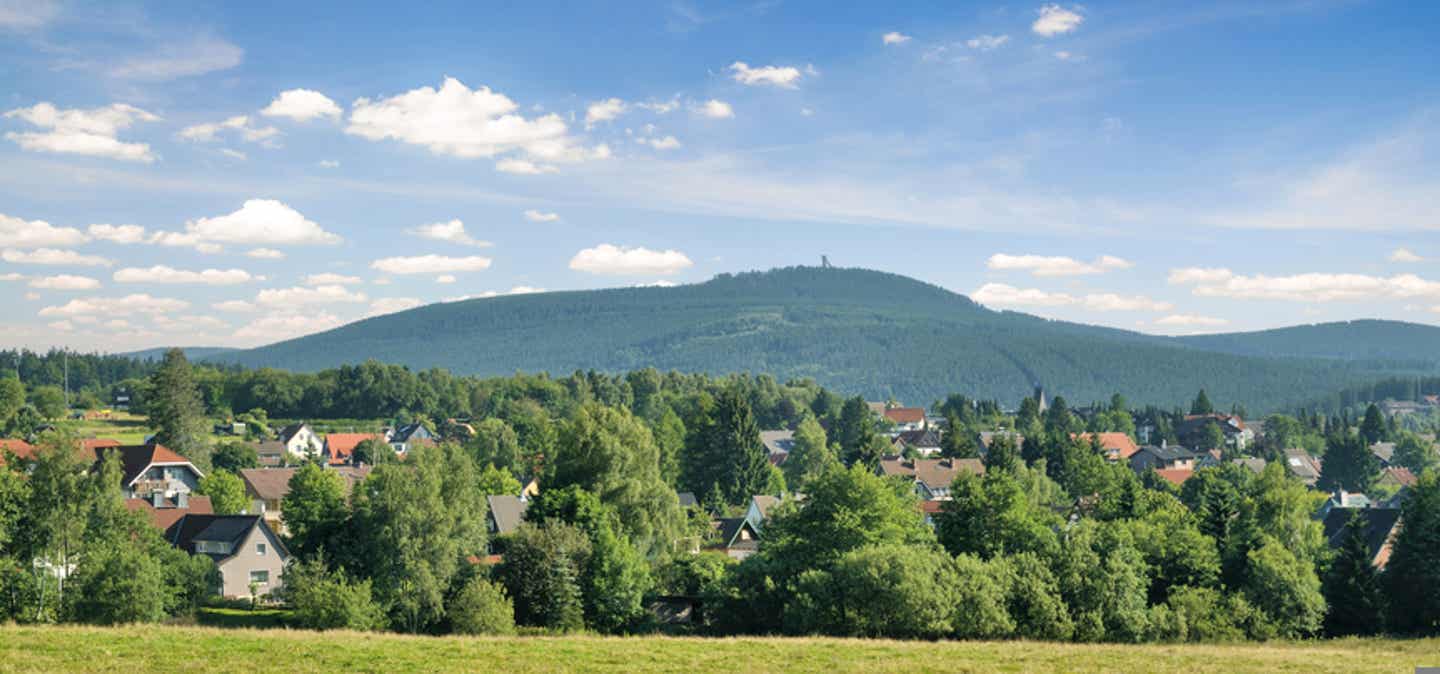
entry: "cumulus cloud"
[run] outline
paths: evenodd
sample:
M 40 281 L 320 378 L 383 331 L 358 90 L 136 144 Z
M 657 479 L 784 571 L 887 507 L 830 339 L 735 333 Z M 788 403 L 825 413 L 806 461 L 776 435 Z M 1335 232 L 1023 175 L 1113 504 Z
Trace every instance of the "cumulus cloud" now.
M 517 113 L 518 105 L 508 97 L 483 86 L 473 91 L 455 78 L 446 78 L 439 89 L 423 87 L 379 101 L 361 97 L 353 104 L 346 132 L 373 141 L 390 139 L 425 147 L 434 153 L 464 158 L 497 158 L 497 169 L 513 173 L 541 173 L 555 170 L 553 164 L 606 158 L 610 155 L 608 147 L 585 148 L 569 134 L 565 120 L 553 113 L 529 119 Z
M 640 108 L 645 109 L 660 115 L 668 114 L 676 110 L 680 107 L 680 101 L 678 97 L 667 101 L 655 101 L 636 103 L 635 106 Z
M 99 288 L 101 284 L 97 279 L 82 276 L 62 274 L 58 275 L 36 278 L 31 280 L 28 285 L 33 288 L 57 290 L 87 290 Z
M 446 274 L 435 277 L 435 282 L 438 284 L 452 284 L 457 281 L 457 277 L 450 274 Z
M 440 222 L 423 225 L 407 230 L 411 234 L 422 238 L 461 245 L 479 247 L 487 247 L 492 246 L 491 242 L 475 239 L 468 234 L 462 221 L 457 218 L 446 222 Z
M 133 244 L 142 243 L 145 239 L 145 228 L 138 225 L 126 225 L 92 224 L 87 229 L 89 236 L 95 239 L 120 244 Z
M 276 249 L 268 248 L 256 248 L 248 251 L 245 255 L 252 258 L 261 259 L 284 259 L 286 256 L 284 252 Z
M 1394 249 L 1390 254 L 1387 259 L 1392 262 L 1405 263 L 1416 263 L 1424 261 L 1425 258 L 1403 247 Z
M 1057 4 L 1048 4 L 1041 7 L 1038 11 L 1038 17 L 1033 23 L 1031 28 L 1034 33 L 1043 37 L 1052 37 L 1071 32 L 1077 29 L 1083 21 L 1083 16 L 1073 9 L 1067 9 Z
M 118 139 L 119 132 L 138 122 L 152 122 L 160 120 L 158 116 L 128 104 L 113 104 L 105 107 L 88 109 L 60 109 L 48 102 L 41 102 L 29 108 L 19 108 L 5 113 L 5 118 L 16 118 L 46 130 L 42 132 L 6 132 L 5 138 L 15 142 L 27 151 L 73 154 L 149 163 L 156 159 L 147 143 L 124 142 Z
M 257 294 L 256 303 L 266 307 L 280 308 L 341 303 L 359 303 L 367 301 L 367 296 L 361 292 L 353 292 L 340 285 L 325 285 L 313 287 L 295 287 L 279 289 L 263 289 Z
M 319 167 L 329 169 L 337 168 L 340 166 L 340 162 L 336 160 L 322 160 L 316 163 Z
M 252 124 L 249 115 L 237 115 L 215 123 L 204 123 L 185 127 L 176 134 L 180 139 L 195 142 L 212 142 L 219 139 L 221 134 L 230 131 L 235 131 L 237 136 L 247 142 L 261 143 L 269 147 L 276 147 L 274 140 L 279 134 L 280 130 L 272 126 L 259 127 Z M 243 154 L 230 150 L 231 153 L 238 154 L 241 159 L 245 158 Z
M 308 275 L 302 281 L 304 285 L 311 286 L 336 285 L 356 285 L 363 282 L 359 277 L 326 272 Z
M 1414 298 L 1422 297 L 1433 298 L 1440 297 L 1440 282 L 1428 280 L 1412 274 L 1405 274 L 1388 277 L 1343 273 L 1306 273 L 1286 276 L 1271 276 L 1260 274 L 1252 276 L 1236 275 L 1203 281 L 1193 281 L 1192 293 L 1198 296 L 1307 302 L 1354 301 L 1361 300 Z
M 525 219 L 532 222 L 555 222 L 560 220 L 560 216 L 556 213 L 552 212 L 544 212 L 533 209 L 527 209 L 523 214 Z
M 25 251 L 6 249 L 0 253 L 0 258 L 7 262 L 18 264 L 53 265 L 92 266 L 113 266 L 113 261 L 103 257 L 83 254 L 67 249 L 39 248 L 32 251 Z
M 114 272 L 112 279 L 120 283 L 186 284 L 197 285 L 236 285 L 264 279 L 250 275 L 246 270 L 236 269 L 206 269 L 199 271 L 177 269 L 164 265 L 157 265 L 147 268 L 123 268 Z
M 717 119 L 726 119 L 735 117 L 733 108 L 729 103 L 715 99 L 710 99 L 695 107 L 695 113 L 706 118 Z
M 268 314 L 236 330 L 232 335 L 237 339 L 249 341 L 274 342 L 323 331 L 342 325 L 343 321 L 335 314 L 325 311 L 316 312 Z
M 186 301 L 170 298 L 159 298 L 142 293 L 128 295 L 123 297 L 74 299 L 63 305 L 49 306 L 41 309 L 38 314 L 43 317 L 63 317 L 70 318 L 89 315 L 100 316 L 124 315 L 138 313 L 151 315 L 178 312 L 185 309 L 190 305 Z
M 390 298 L 378 298 L 370 304 L 370 309 L 369 316 L 374 316 L 399 312 L 423 305 L 423 301 L 417 298 L 399 297 L 392 297 Z
M 166 245 L 195 247 L 203 252 L 214 252 L 220 244 L 305 245 L 334 244 L 341 241 L 341 237 L 325 230 L 289 206 L 277 200 L 263 199 L 251 199 L 244 202 L 240 209 L 230 214 L 193 220 L 186 223 L 184 232 L 161 232 L 151 237 L 151 242 Z
M 732 79 L 747 86 L 771 86 L 780 88 L 795 89 L 803 74 L 799 69 L 789 66 L 782 67 L 770 65 L 758 67 L 751 67 L 746 62 L 736 61 L 727 68 L 732 74 Z
M 511 158 L 497 161 L 494 167 L 500 172 L 518 175 L 538 175 L 558 172 L 558 168 L 548 165 L 537 164 L 528 160 Z
M 912 37 L 895 31 L 885 33 L 882 37 L 882 44 L 887 46 L 894 45 L 900 45 L 910 42 Z
M 1171 284 L 1210 283 L 1227 280 L 1234 275 L 1228 268 L 1210 268 L 1191 267 L 1187 268 L 1171 269 L 1167 282 Z
M 996 270 L 1014 270 L 1029 271 L 1032 275 L 1041 277 L 1098 274 L 1131 267 L 1132 263 L 1119 257 L 1103 255 L 1088 264 L 1070 257 L 1056 256 L 994 254 L 987 260 L 987 267 Z
M 569 269 L 595 274 L 616 275 L 670 275 L 693 266 L 693 262 L 682 252 L 675 250 L 654 251 L 643 247 L 626 247 L 609 244 L 603 244 L 579 251 L 569 262 Z
M 343 114 L 340 106 L 320 92 L 303 88 L 282 91 L 268 106 L 261 110 L 262 115 L 273 117 L 282 117 L 303 122 L 322 117 L 337 119 Z
M 403 275 L 480 271 L 489 268 L 492 262 L 491 258 L 480 256 L 452 257 L 432 254 L 419 256 L 382 258 L 371 263 L 372 268 L 388 274 Z
M 1177 327 L 1214 327 L 1226 325 L 1230 322 L 1222 318 L 1188 314 L 1172 314 L 1153 321 L 1158 325 Z
M 637 142 L 651 147 L 657 150 L 671 150 L 681 148 L 681 142 L 674 136 L 667 135 L 667 136 L 658 138 L 654 137 L 648 138 L 636 138 Z
M 1075 304 L 1077 300 L 1074 296 L 1063 293 L 1052 293 L 1037 289 L 1024 289 L 1002 283 L 986 283 L 971 294 L 971 298 L 975 301 L 988 306 L 1059 306 Z
M 242 62 L 244 53 L 242 49 L 219 37 L 203 33 L 194 35 L 182 41 L 161 44 L 151 53 L 122 61 L 108 70 L 110 76 L 119 78 L 152 81 L 162 81 L 203 74 L 235 67 Z
M 981 51 L 990 51 L 1000 47 L 1009 42 L 1010 38 L 1008 35 L 995 35 L 983 34 L 967 40 L 965 45 L 970 48 Z
M 587 107 L 585 119 L 586 128 L 591 128 L 598 122 L 614 120 L 624 113 L 627 107 L 626 103 L 620 98 L 611 98 L 590 103 Z
M 0 213 L 0 246 L 19 248 L 27 248 L 69 246 L 77 245 L 88 241 L 89 237 L 77 229 L 69 227 L 58 227 L 42 220 L 26 220 Z
M 242 300 L 227 300 L 214 303 L 210 306 L 217 310 L 230 313 L 250 313 L 259 310 L 253 303 Z

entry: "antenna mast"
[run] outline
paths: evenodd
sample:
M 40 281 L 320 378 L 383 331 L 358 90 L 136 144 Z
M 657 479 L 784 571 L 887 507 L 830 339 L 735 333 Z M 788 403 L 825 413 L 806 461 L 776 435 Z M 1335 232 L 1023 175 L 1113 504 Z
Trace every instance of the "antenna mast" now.
M 832 269 L 833 267 L 829 261 L 827 255 L 822 255 L 821 266 L 824 269 Z

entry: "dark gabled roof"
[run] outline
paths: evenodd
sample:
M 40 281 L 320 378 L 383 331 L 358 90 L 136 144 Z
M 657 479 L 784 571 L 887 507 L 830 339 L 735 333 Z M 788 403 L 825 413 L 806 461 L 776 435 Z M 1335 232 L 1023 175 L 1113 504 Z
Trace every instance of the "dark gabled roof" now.
M 280 442 L 288 444 L 291 439 L 307 426 L 304 422 L 287 425 L 279 433 L 278 438 Z
M 1201 454 L 1179 445 L 1169 445 L 1165 447 L 1151 446 L 1141 447 L 1135 454 L 1148 453 L 1163 461 L 1169 461 L 1198 458 Z
M 1323 522 L 1325 537 L 1332 548 L 1339 547 L 1343 540 L 1344 528 L 1350 520 L 1351 516 L 1358 513 L 1361 518 L 1361 524 L 1364 528 L 1366 542 L 1372 561 L 1376 557 L 1391 535 L 1400 519 L 1402 511 L 1397 508 L 1354 508 L 1336 507 L 1330 509 Z
M 424 429 L 423 425 L 417 421 L 397 428 L 392 434 L 389 441 L 402 443 L 409 442 L 412 436 L 421 430 L 425 430 L 428 436 L 428 429 Z
M 940 447 L 940 438 L 938 434 L 928 428 L 924 430 L 913 430 L 900 432 L 896 437 L 896 441 L 908 447 L 924 447 L 929 448 Z
M 213 514 L 213 506 L 209 496 L 186 495 L 186 508 L 179 507 L 178 498 L 164 499 L 160 508 L 156 508 L 151 499 L 141 498 L 126 499 L 125 505 L 130 511 L 144 511 L 153 525 L 167 536 L 171 534 L 174 526 L 188 514 Z
M 721 518 L 712 522 L 712 526 L 717 532 L 720 542 L 720 546 L 725 548 L 748 549 L 754 549 L 758 547 L 758 534 L 745 517 L 737 518 Z M 747 541 L 737 541 L 741 532 L 746 529 L 750 530 L 751 539 Z
M 512 533 L 524 522 L 524 517 L 528 507 L 528 502 L 521 500 L 518 496 L 508 495 L 493 495 L 486 497 L 491 518 L 495 526 L 496 533 L 502 535 Z
M 190 554 L 196 554 L 195 546 L 198 541 L 213 541 L 226 542 L 232 544 L 232 552 L 228 555 L 205 553 L 218 563 L 238 552 L 238 546 L 253 528 L 260 527 L 268 528 L 260 515 L 234 515 L 186 514 L 172 530 L 171 542 L 174 546 Z M 287 554 L 282 542 L 272 533 L 272 537 L 279 546 L 282 553 Z
M 204 475 L 188 459 L 157 443 L 150 443 L 141 445 L 93 447 L 95 463 L 100 463 L 111 454 L 118 454 L 123 476 L 122 486 L 130 486 L 138 479 L 153 465 L 185 465 L 199 477 Z

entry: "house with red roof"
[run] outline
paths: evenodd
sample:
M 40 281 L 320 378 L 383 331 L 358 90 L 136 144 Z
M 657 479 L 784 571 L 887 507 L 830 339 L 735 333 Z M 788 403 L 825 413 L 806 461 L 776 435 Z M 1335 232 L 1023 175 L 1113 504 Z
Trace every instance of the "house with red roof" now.
M 926 419 L 924 407 L 888 407 L 882 414 L 883 418 L 892 423 L 897 431 L 925 430 L 926 426 Z
M 329 465 L 349 465 L 353 463 L 353 455 L 356 448 L 361 443 L 367 440 L 374 440 L 381 443 L 386 443 L 385 435 L 372 433 L 330 433 L 325 436 L 325 443 L 323 455 Z
M 1091 443 L 1097 436 L 1100 448 L 1104 451 L 1106 459 L 1114 463 L 1123 460 L 1128 461 L 1132 455 L 1139 451 L 1139 446 L 1128 434 L 1120 432 L 1111 432 L 1091 433 L 1087 432 L 1072 436 L 1086 443 Z
M 173 498 L 180 494 L 188 494 L 196 490 L 204 475 L 191 461 L 156 442 L 142 445 L 96 447 L 89 450 L 97 464 L 112 456 L 117 456 L 122 472 L 122 491 L 126 498 L 151 498 L 153 494 L 158 493 L 167 498 Z

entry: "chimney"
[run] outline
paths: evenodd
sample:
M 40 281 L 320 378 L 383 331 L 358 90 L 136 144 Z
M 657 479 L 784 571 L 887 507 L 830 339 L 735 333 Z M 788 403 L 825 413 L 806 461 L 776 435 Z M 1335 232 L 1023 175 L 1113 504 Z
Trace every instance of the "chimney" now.
M 176 498 L 176 507 L 182 509 L 188 508 L 188 492 L 178 492 Z
M 166 505 L 165 502 L 163 493 L 157 490 L 150 493 L 152 507 L 158 509 Z

